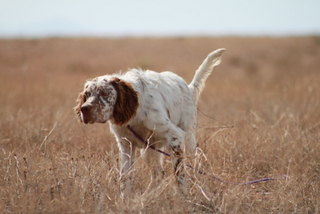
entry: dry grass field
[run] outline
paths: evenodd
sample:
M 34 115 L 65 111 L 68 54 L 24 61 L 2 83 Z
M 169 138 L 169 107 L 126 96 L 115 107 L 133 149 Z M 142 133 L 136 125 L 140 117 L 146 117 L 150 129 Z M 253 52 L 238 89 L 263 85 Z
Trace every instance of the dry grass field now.
M 102 39 L 80 38 L 69 39 L 53 38 L 34 40 L 0 40 L 0 213 L 320 213 L 320 37 L 274 38 L 228 38 L 134 38 Z M 133 192 L 128 201 L 122 201 L 119 192 L 119 179 L 118 148 L 107 124 L 86 125 L 78 123 L 73 108 L 78 94 L 81 90 L 86 79 L 135 67 L 161 71 L 169 70 L 175 72 L 190 82 L 196 69 L 210 51 L 223 46 L 229 50 L 223 57 L 223 61 L 209 78 L 198 108 L 197 140 L 203 153 L 187 162 L 227 181 L 242 182 L 267 177 L 280 177 L 285 173 L 290 179 L 275 180 L 251 185 L 239 186 L 225 183 L 196 173 L 189 169 L 190 196 L 184 199 L 176 191 L 169 159 L 165 157 L 167 173 L 166 178 L 158 187 L 150 187 L 149 170 L 141 159 L 137 159 Z

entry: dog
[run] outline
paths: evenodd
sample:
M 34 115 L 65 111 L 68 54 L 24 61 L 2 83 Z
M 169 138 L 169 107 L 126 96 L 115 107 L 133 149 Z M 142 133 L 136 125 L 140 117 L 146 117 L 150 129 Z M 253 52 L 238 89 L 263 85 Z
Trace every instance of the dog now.
M 167 149 L 170 151 L 174 173 L 179 187 L 183 194 L 187 194 L 187 185 L 183 161 L 187 153 L 192 152 L 197 146 L 195 133 L 196 129 L 197 115 L 197 105 L 200 95 L 204 88 L 206 80 L 211 73 L 214 67 L 220 64 L 222 54 L 226 51 L 224 48 L 216 50 L 209 54 L 197 70 L 191 83 L 188 85 L 183 78 L 172 72 L 163 72 L 159 73 L 149 70 L 131 69 L 122 74 L 120 73 L 96 77 L 86 82 L 83 90 L 79 95 L 77 101 L 77 105 L 74 109 L 80 121 L 86 124 L 101 123 L 109 123 L 110 129 L 116 139 L 120 152 L 121 167 L 120 172 L 120 188 L 122 195 L 130 194 L 131 188 L 133 166 L 137 150 L 141 151 L 143 159 L 152 167 L 152 179 L 156 180 L 162 178 L 164 174 L 163 165 L 163 154 L 146 147 L 150 145 L 158 150 Z

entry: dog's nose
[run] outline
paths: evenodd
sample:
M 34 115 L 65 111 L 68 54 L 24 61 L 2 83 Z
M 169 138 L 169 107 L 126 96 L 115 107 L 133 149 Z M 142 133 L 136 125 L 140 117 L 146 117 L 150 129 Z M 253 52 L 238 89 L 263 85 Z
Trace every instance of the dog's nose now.
M 85 105 L 81 107 L 81 112 L 85 113 L 90 111 L 91 107 L 92 106 L 86 105 Z

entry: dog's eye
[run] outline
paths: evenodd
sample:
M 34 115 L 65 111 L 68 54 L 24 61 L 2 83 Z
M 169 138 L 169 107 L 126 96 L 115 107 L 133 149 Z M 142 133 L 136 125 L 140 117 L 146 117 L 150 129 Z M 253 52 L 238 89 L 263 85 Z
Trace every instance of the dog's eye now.
M 84 96 L 86 100 L 89 96 L 90 98 L 90 93 L 89 92 L 85 92 L 84 95 Z

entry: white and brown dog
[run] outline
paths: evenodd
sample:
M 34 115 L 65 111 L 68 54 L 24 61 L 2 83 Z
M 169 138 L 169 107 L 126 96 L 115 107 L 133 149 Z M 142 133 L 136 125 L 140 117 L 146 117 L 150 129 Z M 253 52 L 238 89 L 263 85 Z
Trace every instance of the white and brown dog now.
M 151 149 L 146 149 L 146 144 L 140 139 L 144 139 L 150 145 L 157 149 L 168 149 L 172 157 L 172 163 L 178 184 L 183 193 L 187 193 L 187 183 L 185 177 L 184 166 L 182 162 L 185 152 L 194 150 L 196 146 L 196 140 L 195 133 L 197 117 L 197 103 L 200 95 L 205 85 L 205 81 L 212 71 L 214 67 L 220 63 L 221 56 L 225 49 L 218 49 L 208 55 L 196 72 L 192 81 L 189 85 L 180 77 L 174 73 L 170 72 L 165 72 L 159 73 L 152 71 L 143 71 L 139 69 L 132 69 L 123 74 L 115 74 L 102 76 L 89 80 L 85 83 L 84 90 L 79 95 L 75 111 L 81 122 L 88 124 L 109 122 L 110 128 L 116 138 L 121 155 L 121 192 L 127 195 L 130 191 L 132 178 L 131 173 L 136 151 L 140 149 L 144 160 L 151 166 L 151 158 L 156 158 L 152 165 L 153 175 L 159 178 L 163 175 L 163 155 Z

